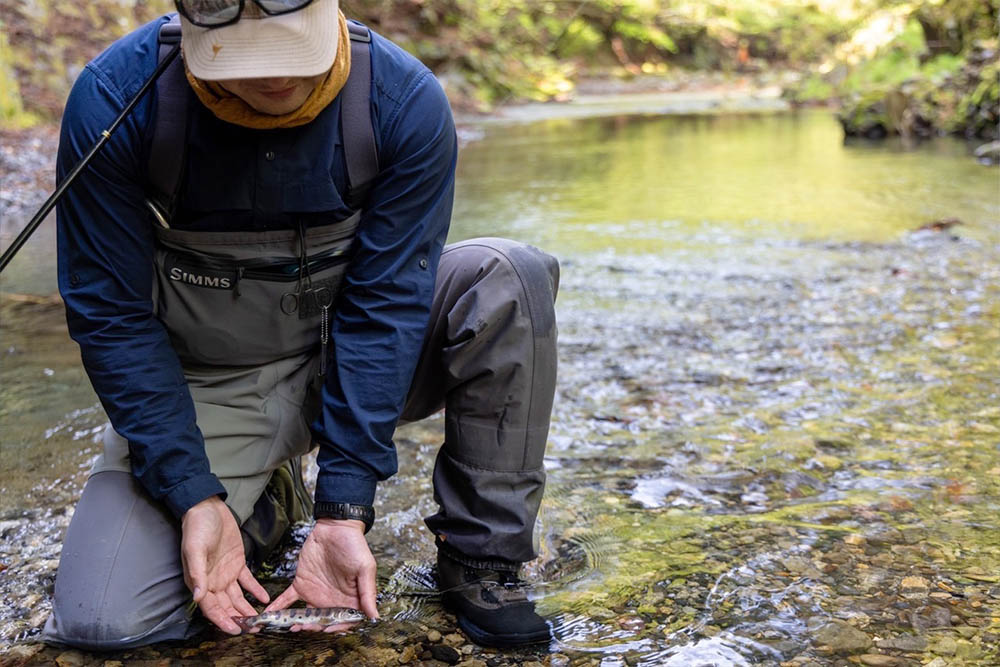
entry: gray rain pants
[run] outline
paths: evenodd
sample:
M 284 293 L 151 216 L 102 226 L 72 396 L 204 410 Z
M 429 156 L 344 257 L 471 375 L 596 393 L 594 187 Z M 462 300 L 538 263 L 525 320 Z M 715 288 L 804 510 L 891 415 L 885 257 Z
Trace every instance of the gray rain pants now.
M 507 567 L 536 557 L 533 529 L 544 487 L 543 459 L 556 378 L 556 329 L 553 306 L 558 284 L 557 260 L 530 246 L 501 239 L 475 239 L 446 247 L 441 257 L 428 331 L 401 419 L 414 422 L 446 408 L 446 437 L 434 467 L 434 496 L 441 509 L 426 521 L 442 548 L 461 560 Z M 180 555 L 180 523 L 146 493 L 129 473 L 108 469 L 89 478 L 67 531 L 58 571 L 52 612 L 42 636 L 45 641 L 93 650 L 117 650 L 191 636 L 204 627 L 187 612 L 192 597 L 184 583 Z

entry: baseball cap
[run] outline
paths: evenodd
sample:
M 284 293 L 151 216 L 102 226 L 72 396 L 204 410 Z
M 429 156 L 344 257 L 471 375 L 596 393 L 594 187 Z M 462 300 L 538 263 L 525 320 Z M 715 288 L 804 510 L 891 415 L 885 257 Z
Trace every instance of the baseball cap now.
M 251 0 L 247 0 L 239 21 L 232 24 L 212 29 L 196 26 L 181 15 L 182 47 L 185 64 L 195 77 L 208 81 L 272 77 L 307 77 L 322 74 L 332 67 L 337 52 L 339 32 L 338 0 L 314 0 L 303 9 L 275 16 L 264 14 Z

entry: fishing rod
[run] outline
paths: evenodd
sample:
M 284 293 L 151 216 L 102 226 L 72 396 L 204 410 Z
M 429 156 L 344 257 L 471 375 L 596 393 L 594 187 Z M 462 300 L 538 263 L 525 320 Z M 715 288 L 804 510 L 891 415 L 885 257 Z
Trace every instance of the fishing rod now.
M 72 169 L 27 225 L 0 257 L 0 272 L 2 272 L 36 229 L 50 212 L 57 202 L 81 172 L 110 138 L 113 133 L 139 102 L 177 56 L 181 46 L 177 43 L 165 56 L 149 78 L 108 129 L 102 131 L 100 137 L 84 158 Z

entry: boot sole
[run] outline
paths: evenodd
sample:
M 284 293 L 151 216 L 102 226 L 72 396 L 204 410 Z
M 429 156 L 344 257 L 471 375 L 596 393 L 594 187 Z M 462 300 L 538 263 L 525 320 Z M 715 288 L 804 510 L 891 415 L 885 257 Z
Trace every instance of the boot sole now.
M 550 642 L 552 638 L 550 628 L 531 635 L 511 634 L 497 634 L 486 631 L 476 625 L 465 617 L 458 614 L 457 618 L 459 627 L 465 632 L 474 643 L 483 646 L 499 648 L 509 648 Z

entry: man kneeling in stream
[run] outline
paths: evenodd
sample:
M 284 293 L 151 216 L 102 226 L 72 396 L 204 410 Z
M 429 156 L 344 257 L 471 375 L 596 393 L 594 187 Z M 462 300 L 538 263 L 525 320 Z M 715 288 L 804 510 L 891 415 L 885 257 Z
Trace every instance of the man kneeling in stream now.
M 445 408 L 446 435 L 432 475 L 438 511 L 425 522 L 437 538 L 439 586 L 462 628 L 477 643 L 506 647 L 549 640 L 550 632 L 516 575 L 520 564 L 537 556 L 532 534 L 544 485 L 543 460 L 555 382 L 557 262 L 536 248 L 503 239 L 480 239 L 444 246 L 452 209 L 457 143 L 448 102 L 433 74 L 399 47 L 341 14 L 336 0 L 178 0 L 182 57 L 175 60 L 67 193 L 58 207 L 59 279 L 71 335 L 79 343 L 85 368 L 110 420 L 103 447 L 66 534 L 45 641 L 108 651 L 192 636 L 204 623 L 188 611 L 196 601 L 203 617 L 228 634 L 241 632 L 231 617 L 255 614 L 244 590 L 275 611 L 301 601 L 311 607 L 352 607 L 376 619 L 376 562 L 367 544 L 377 484 L 397 472 L 392 433 L 400 420 L 418 420 Z M 62 179 L 116 117 L 171 49 L 172 17 L 164 17 L 115 42 L 80 74 L 65 109 L 57 166 Z M 272 601 L 247 566 L 274 550 L 293 521 L 317 520 L 301 550 L 293 583 Z M 315 499 L 304 491 L 298 459 L 315 445 L 319 447 Z

